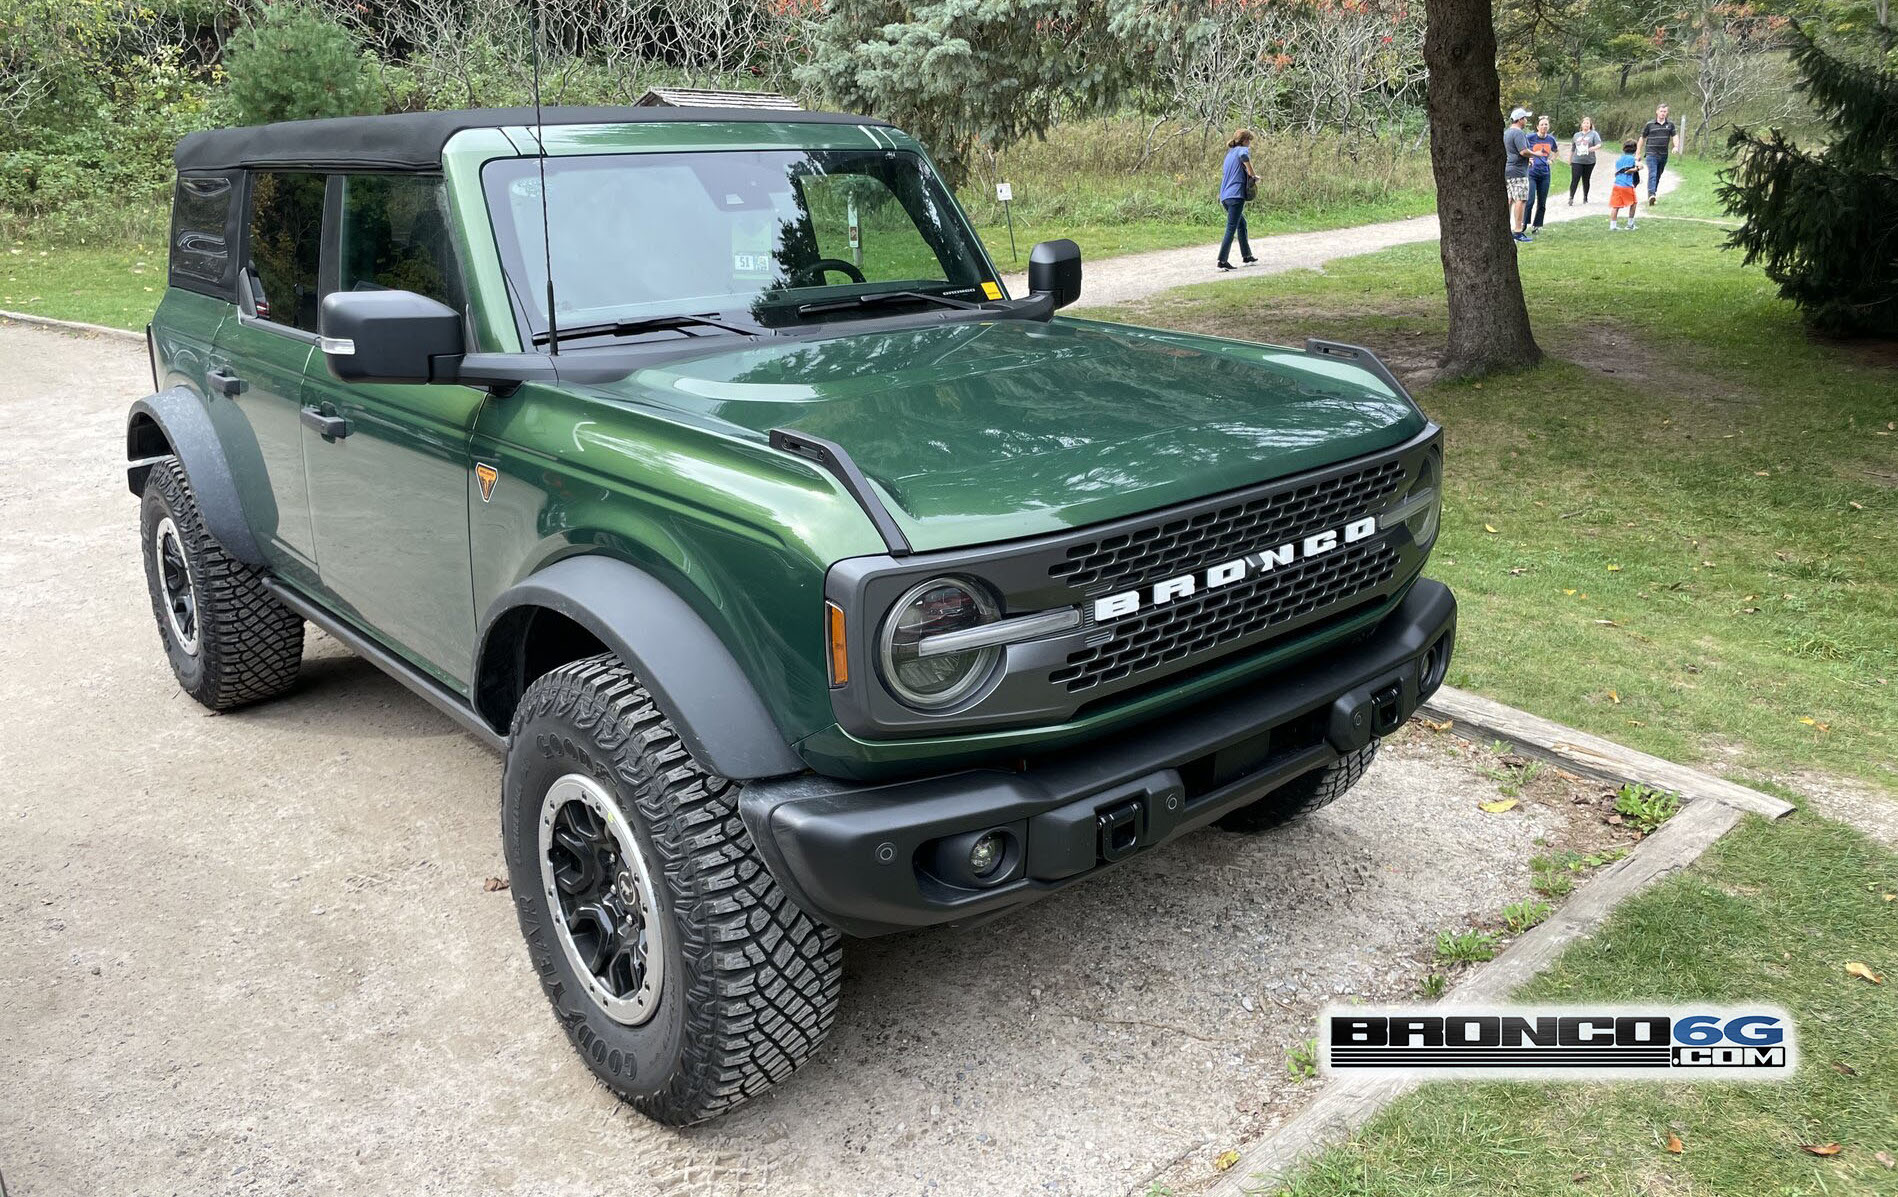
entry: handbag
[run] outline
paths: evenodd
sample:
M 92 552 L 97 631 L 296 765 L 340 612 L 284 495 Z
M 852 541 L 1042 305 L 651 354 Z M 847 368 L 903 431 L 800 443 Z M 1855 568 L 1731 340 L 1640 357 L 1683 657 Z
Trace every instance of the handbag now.
M 1249 202 L 1255 200 L 1257 195 L 1258 181 L 1257 176 L 1249 175 L 1244 176 L 1243 189 L 1243 199 Z

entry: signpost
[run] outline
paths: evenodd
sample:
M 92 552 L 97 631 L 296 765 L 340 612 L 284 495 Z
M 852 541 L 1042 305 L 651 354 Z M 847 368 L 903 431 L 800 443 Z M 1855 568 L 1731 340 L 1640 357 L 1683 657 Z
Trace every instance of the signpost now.
M 996 198 L 1003 206 L 1008 229 L 1011 249 L 1011 262 L 1016 262 L 1018 258 L 1012 224 L 1012 214 L 1010 208 L 1010 203 L 1012 199 L 1012 185 L 1007 182 L 999 182 L 996 186 Z

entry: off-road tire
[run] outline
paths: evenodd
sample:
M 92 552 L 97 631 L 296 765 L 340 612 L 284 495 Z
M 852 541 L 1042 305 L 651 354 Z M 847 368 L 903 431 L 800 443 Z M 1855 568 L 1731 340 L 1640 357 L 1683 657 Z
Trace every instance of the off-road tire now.
M 140 511 L 142 553 L 153 612 L 173 672 L 184 691 L 210 710 L 225 711 L 279 695 L 294 685 L 300 668 L 305 621 L 281 603 L 263 586 L 263 572 L 229 556 L 205 527 L 185 473 L 175 457 L 155 463 L 147 476 Z M 181 640 L 172 622 L 161 577 L 157 532 L 169 518 L 183 556 L 193 605 L 194 646 Z
M 1266 832 L 1311 814 L 1334 801 L 1355 785 L 1368 769 L 1377 754 L 1379 740 L 1373 738 L 1365 747 L 1345 755 L 1330 764 L 1305 774 L 1250 804 L 1230 812 L 1220 818 L 1216 825 L 1226 831 L 1251 834 Z
M 629 670 L 608 653 L 558 667 L 530 685 L 514 716 L 503 791 L 504 847 L 519 921 L 544 992 L 577 1051 L 598 1079 L 642 1114 L 669 1125 L 687 1125 L 723 1114 L 785 1078 L 820 1047 L 833 1023 L 841 985 L 841 934 L 794 906 L 767 870 L 737 812 L 738 783 L 706 773 L 688 754 L 672 726 Z M 553 783 L 572 773 L 595 780 L 624 816 L 642 853 L 662 919 L 663 963 L 656 1007 L 640 1026 L 614 1020 L 588 991 L 562 945 L 541 867 L 538 821 Z

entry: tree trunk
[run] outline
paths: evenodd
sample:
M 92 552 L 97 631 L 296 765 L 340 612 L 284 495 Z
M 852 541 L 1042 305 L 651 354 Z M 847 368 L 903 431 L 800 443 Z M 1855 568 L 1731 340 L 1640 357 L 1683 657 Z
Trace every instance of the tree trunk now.
M 1490 0 L 1435 0 L 1427 6 L 1424 57 L 1429 73 L 1427 105 L 1449 318 L 1449 335 L 1440 377 L 1459 378 L 1533 366 L 1543 357 L 1532 335 L 1518 270 L 1517 245 L 1511 240 L 1502 170 L 1502 134 L 1495 36 Z

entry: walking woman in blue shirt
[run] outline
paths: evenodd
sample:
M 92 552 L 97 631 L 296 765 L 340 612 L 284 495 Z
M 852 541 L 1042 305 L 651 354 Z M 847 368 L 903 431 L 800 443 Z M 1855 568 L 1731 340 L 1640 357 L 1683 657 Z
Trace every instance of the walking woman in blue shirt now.
M 1257 262 L 1250 249 L 1244 207 L 1256 176 L 1252 169 L 1250 148 L 1254 135 L 1249 129 L 1240 128 L 1229 141 L 1223 165 L 1220 199 L 1227 213 L 1225 232 L 1219 249 L 1217 267 L 1223 271 L 1235 269 L 1229 260 L 1229 252 L 1236 235 L 1244 264 L 1250 265 Z

